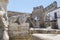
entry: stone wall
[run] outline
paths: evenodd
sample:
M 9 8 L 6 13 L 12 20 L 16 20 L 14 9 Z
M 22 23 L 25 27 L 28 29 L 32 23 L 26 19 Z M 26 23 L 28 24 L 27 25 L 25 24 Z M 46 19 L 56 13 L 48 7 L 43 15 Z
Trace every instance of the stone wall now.
M 8 17 L 15 16 L 21 15 L 25 15 L 29 17 L 31 15 L 28 13 L 19 12 L 11 11 L 7 11 L 8 13 Z
M 24 23 L 20 24 L 10 22 L 9 26 L 9 30 L 8 33 L 9 31 L 10 40 L 28 40 L 30 38 L 29 34 L 30 36 L 29 31 L 29 24 L 28 23 Z
M 25 40 L 29 39 L 29 23 L 24 22 L 28 19 L 26 18 L 29 17 L 29 14 L 25 14 L 17 12 L 8 12 L 9 20 L 9 29 L 8 33 L 9 31 L 10 40 L 23 40 L 27 39 Z
M 29 34 L 28 30 L 29 32 L 29 23 L 24 23 L 30 15 L 30 14 L 18 12 L 10 11 L 8 11 L 8 17 L 9 25 L 8 29 L 10 40 L 23 40 L 28 39 Z

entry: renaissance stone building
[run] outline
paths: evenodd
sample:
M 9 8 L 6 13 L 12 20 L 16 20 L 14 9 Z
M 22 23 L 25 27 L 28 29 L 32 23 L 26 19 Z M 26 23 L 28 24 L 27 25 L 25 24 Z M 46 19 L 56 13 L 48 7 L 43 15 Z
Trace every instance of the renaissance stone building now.
M 43 6 L 34 7 L 32 12 L 31 19 L 32 17 L 35 21 L 36 16 L 37 18 L 38 19 L 36 23 L 38 23 L 34 25 L 36 25 L 39 23 L 38 27 L 39 25 L 39 27 L 44 28 L 45 28 L 46 24 L 46 18 L 48 13 L 56 9 L 57 9 L 57 2 L 56 1 L 54 2 L 48 6 L 44 8 Z M 36 26 L 36 27 L 37 27 L 37 26 Z
M 8 3 L 8 0 L 0 0 L 0 6 L 4 8 L 5 13 L 7 13 L 6 17 L 8 15 L 8 18 L 7 17 L 9 24 L 8 26 L 9 37 L 11 37 L 12 38 L 12 40 L 14 39 L 14 40 L 27 40 L 28 39 L 28 40 L 31 40 L 31 39 L 29 39 L 30 38 L 30 35 L 29 35 L 29 25 L 30 25 L 30 27 L 38 27 L 39 28 L 40 27 L 40 28 L 45 28 L 46 27 L 46 17 L 47 17 L 47 15 L 49 12 L 54 11 L 55 12 L 54 10 L 56 10 L 58 7 L 57 7 L 57 2 L 56 1 L 51 4 L 45 8 L 42 6 L 35 7 L 33 8 L 32 14 L 29 14 L 29 13 L 15 12 L 15 11 L 7 11 L 7 3 Z M 53 24 L 52 26 L 54 25 L 54 21 L 52 23 Z M 28 23 L 26 21 L 30 21 Z M 58 10 L 59 11 L 60 9 Z M 27 20 L 27 19 L 29 19 Z M 55 23 L 56 24 L 56 22 Z M 33 25 L 31 26 L 31 25 Z M 3 34 L 2 32 L 1 32 Z M 53 12 L 52 12 L 53 13 Z M 1 29 L 1 28 L 0 28 Z M 1 31 L 1 30 L 0 31 Z M 0 34 L 1 35 L 1 34 Z M 14 38 L 15 37 L 15 38 Z M 29 37 L 29 38 L 28 38 Z M 11 39 L 10 40 L 11 40 Z

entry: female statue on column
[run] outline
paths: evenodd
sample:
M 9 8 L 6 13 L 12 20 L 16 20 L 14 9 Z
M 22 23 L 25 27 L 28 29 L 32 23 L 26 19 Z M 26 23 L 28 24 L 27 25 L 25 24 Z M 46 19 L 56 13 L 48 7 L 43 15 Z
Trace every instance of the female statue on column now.
M 8 20 L 7 13 L 2 6 L 1 8 L 0 6 L 0 40 L 9 40 L 8 31 Z

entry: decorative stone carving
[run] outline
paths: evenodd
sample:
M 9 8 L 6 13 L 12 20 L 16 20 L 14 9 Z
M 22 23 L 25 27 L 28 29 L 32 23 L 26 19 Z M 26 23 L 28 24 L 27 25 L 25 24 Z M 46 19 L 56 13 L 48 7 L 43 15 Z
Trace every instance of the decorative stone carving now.
M 0 38 L 1 36 L 0 40 L 9 40 L 8 31 L 7 33 L 8 26 L 8 22 L 9 21 L 5 20 L 4 16 L 5 12 L 3 8 L 2 10 L 4 11 L 0 11 L 0 28 L 1 26 L 0 30 L 1 28 L 0 34 L 1 32 Z M 7 16 L 6 15 L 6 17 L 7 17 Z
M 9 40 L 8 31 L 7 32 L 8 28 L 8 21 L 7 12 L 7 8 L 6 10 L 8 0 L 0 0 L 0 28 L 1 26 L 0 31 L 0 40 Z
M 29 23 L 24 22 L 26 21 L 26 19 L 25 15 L 21 16 L 23 15 L 19 15 L 17 16 L 13 16 L 8 19 L 10 19 L 9 22 L 10 23 L 9 28 L 10 31 L 9 32 L 10 37 L 12 37 L 22 35 L 23 36 L 28 34 L 29 27 Z M 20 24 L 19 25 L 19 23 L 20 23 Z

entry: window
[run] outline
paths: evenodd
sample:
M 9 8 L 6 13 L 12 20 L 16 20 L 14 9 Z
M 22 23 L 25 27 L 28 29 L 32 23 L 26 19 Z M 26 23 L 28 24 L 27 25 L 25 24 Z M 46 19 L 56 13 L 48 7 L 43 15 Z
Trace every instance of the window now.
M 3 10 L 1 6 L 0 7 L 0 11 L 2 11 Z

